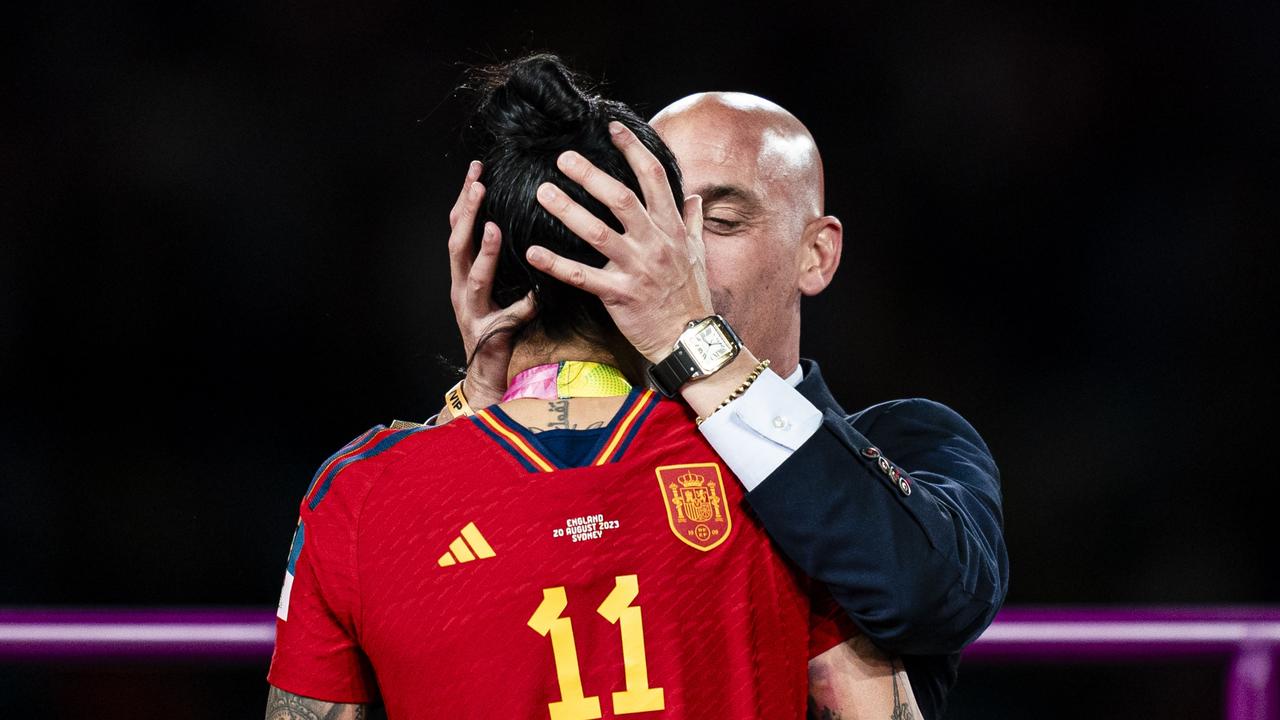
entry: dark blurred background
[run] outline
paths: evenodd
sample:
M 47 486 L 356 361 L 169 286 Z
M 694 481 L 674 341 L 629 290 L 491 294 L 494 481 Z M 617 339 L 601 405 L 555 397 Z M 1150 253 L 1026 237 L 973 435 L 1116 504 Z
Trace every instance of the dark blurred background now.
M 809 125 L 826 159 L 829 209 L 846 223 L 845 260 L 832 288 L 806 306 L 804 345 L 850 409 L 901 396 L 926 396 L 954 406 L 984 434 L 1002 469 L 1012 578 L 1008 604 L 1255 604 L 1280 602 L 1273 524 L 1275 355 L 1266 347 L 1276 325 L 1275 163 L 1280 147 L 1280 4 L 938 2 L 925 5 L 781 5 L 756 13 L 741 5 L 502 8 L 484 3 L 219 4 L 36 4 L 6 11 L 0 154 L 0 606 L 275 606 L 299 500 L 317 464 L 371 424 L 430 416 L 453 379 L 439 358 L 462 359 L 448 299 L 447 216 L 469 161 L 459 141 L 465 104 L 452 92 L 465 67 L 541 48 L 558 52 L 647 116 L 689 92 L 744 89 L 777 100 Z M 1221 666 L 1180 662 L 1153 666 L 973 666 L 963 671 L 949 718 L 1218 716 Z M 8 717 L 259 717 L 267 689 L 263 666 L 0 666 L 0 707 Z

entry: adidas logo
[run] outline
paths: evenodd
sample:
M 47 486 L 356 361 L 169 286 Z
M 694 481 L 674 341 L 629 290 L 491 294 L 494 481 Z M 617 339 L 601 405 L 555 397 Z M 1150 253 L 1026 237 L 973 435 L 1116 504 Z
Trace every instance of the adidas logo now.
M 460 536 L 454 539 L 449 546 L 449 550 L 439 558 L 438 563 L 439 567 L 448 567 L 458 563 L 464 563 L 479 559 L 494 558 L 495 552 L 477 528 L 473 521 L 466 525 L 460 532 Z

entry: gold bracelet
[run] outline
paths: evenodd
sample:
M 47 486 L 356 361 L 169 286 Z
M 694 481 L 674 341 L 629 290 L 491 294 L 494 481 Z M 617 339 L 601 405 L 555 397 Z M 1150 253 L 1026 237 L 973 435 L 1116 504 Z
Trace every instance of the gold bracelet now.
M 475 414 L 469 404 L 462 390 L 462 386 L 465 381 L 465 377 L 452 387 L 445 395 L 445 399 L 446 405 L 455 417 L 470 416 Z
M 766 359 L 759 362 L 743 382 L 705 418 L 700 416 L 696 418 L 696 425 L 700 426 L 704 421 L 726 406 L 731 402 L 741 396 L 765 369 L 769 367 L 770 363 L 770 359 Z

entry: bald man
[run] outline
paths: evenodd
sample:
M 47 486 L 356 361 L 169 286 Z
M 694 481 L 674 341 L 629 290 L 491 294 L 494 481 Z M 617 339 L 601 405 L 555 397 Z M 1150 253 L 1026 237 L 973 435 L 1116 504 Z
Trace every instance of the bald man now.
M 701 350 L 685 331 L 691 322 L 719 313 L 741 340 L 731 361 L 700 376 L 655 375 L 656 386 L 681 396 L 701 419 L 700 430 L 745 486 L 747 500 L 772 538 L 802 570 L 825 583 L 859 629 L 886 657 L 900 657 L 924 718 L 941 718 L 962 649 L 986 628 L 1006 596 L 1008 562 L 1003 540 L 999 474 L 986 444 L 965 420 L 944 405 L 921 399 L 884 402 L 848 415 L 831 395 L 815 362 L 799 359 L 801 298 L 823 292 L 839 266 L 843 236 L 839 219 L 826 213 L 822 160 L 811 134 L 791 113 L 766 99 L 740 93 L 703 93 L 682 99 L 659 112 L 651 122 L 679 160 L 690 197 L 676 209 L 662 168 L 626 128 L 615 127 L 614 139 L 641 180 L 644 201 L 574 151 L 562 154 L 558 168 L 611 209 L 625 228 L 621 235 L 548 183 L 539 188 L 539 203 L 610 260 L 603 268 L 588 267 L 534 246 L 526 257 L 532 266 L 601 297 L 620 330 L 656 368 L 673 368 Z M 528 307 L 498 308 L 488 296 L 492 261 L 477 262 L 466 242 L 450 240 L 455 271 L 454 305 L 469 357 L 487 328 L 528 314 Z M 490 341 L 475 358 L 461 388 L 475 406 L 496 403 L 506 385 L 506 347 Z M 474 163 L 451 219 L 455 237 L 466 237 L 483 189 Z M 850 680 L 859 650 L 854 641 L 846 658 L 833 656 L 810 672 L 816 688 Z

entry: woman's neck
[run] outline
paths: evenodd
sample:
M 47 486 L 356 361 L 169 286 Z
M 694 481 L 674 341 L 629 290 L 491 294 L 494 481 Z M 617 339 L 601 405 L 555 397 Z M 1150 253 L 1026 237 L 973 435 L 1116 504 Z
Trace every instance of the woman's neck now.
M 542 336 L 521 339 L 513 349 L 507 375 L 508 386 L 515 376 L 523 371 L 536 366 L 570 360 L 596 362 L 620 367 L 621 363 L 612 351 L 576 338 L 568 341 L 553 342 Z
M 623 396 L 552 399 L 551 400 L 526 398 L 502 402 L 501 407 L 513 420 L 534 432 L 559 429 L 577 430 L 604 427 L 625 400 Z M 535 366 L 571 360 L 597 362 L 622 368 L 626 360 L 621 360 L 610 350 L 578 339 L 557 343 L 548 341 L 545 337 L 524 338 L 514 347 L 508 371 L 507 385 L 519 373 Z

